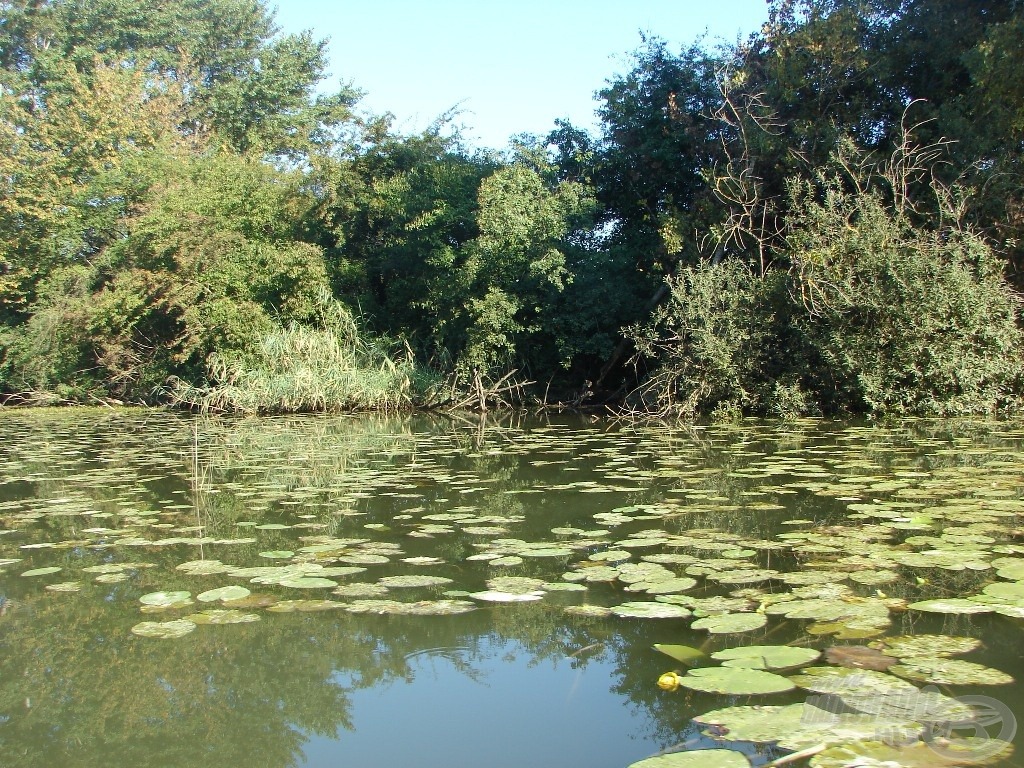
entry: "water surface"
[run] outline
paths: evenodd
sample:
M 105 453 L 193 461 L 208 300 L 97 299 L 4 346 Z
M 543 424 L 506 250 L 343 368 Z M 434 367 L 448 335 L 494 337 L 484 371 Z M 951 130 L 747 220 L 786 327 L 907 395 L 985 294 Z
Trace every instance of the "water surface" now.
M 1021 679 L 1023 611 L 1013 594 L 988 603 L 1002 612 L 940 613 L 908 606 L 930 599 L 984 595 L 990 583 L 1020 583 L 1013 561 L 1024 553 L 1020 492 L 1024 470 L 1021 424 L 916 422 L 884 427 L 808 421 L 781 424 L 755 422 L 691 429 L 618 424 L 584 419 L 323 417 L 207 419 L 161 412 L 72 410 L 0 413 L 0 734 L 5 766 L 339 766 L 623 766 L 661 751 L 717 746 L 691 718 L 729 705 L 789 705 L 808 698 L 805 690 L 750 696 L 657 688 L 659 674 L 688 667 L 652 649 L 653 643 L 690 645 L 706 653 L 750 644 L 861 645 L 902 635 L 942 634 L 980 638 L 983 646 L 962 657 Z M 865 616 L 791 618 L 771 604 L 832 589 L 827 598 L 863 607 Z M 717 634 L 691 626 L 702 614 L 726 612 L 766 617 L 761 628 Z M 1021 713 L 1018 685 L 942 684 L 947 696 L 988 695 Z M 234 623 L 200 624 L 178 638 L 136 635 L 142 622 L 169 622 L 197 616 Z M 697 609 L 693 618 L 634 618 L 631 603 Z M 725 741 L 760 765 L 787 752 L 767 744 Z M 250 591 L 241 600 L 196 599 L 227 585 Z M 187 591 L 187 601 L 164 607 L 148 595 Z M 741 596 L 719 611 L 707 597 Z M 665 587 L 666 575 L 695 582 Z

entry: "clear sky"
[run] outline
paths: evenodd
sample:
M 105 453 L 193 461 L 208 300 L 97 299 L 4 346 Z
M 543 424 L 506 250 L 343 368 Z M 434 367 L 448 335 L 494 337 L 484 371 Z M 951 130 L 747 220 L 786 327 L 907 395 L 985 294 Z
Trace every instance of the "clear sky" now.
M 503 148 L 510 136 L 522 132 L 546 134 L 557 118 L 568 118 L 579 127 L 594 127 L 595 94 L 613 74 L 630 70 L 629 53 L 639 47 L 641 31 L 662 38 L 676 50 L 706 34 L 706 40 L 732 42 L 758 29 L 767 18 L 767 0 L 397 0 L 277 0 L 277 21 L 285 33 L 311 29 L 317 38 L 330 38 L 331 61 L 329 91 L 339 82 L 351 82 L 366 93 L 362 106 L 374 113 L 392 112 L 402 133 L 422 130 L 441 114 L 457 105 L 466 138 L 478 146 Z

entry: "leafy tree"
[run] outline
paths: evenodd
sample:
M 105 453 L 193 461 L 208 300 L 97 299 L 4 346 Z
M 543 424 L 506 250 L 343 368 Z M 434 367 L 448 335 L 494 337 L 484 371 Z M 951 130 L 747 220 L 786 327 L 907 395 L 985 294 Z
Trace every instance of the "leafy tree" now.
M 98 64 L 131 69 L 176 83 L 186 103 L 180 129 L 192 135 L 213 131 L 233 150 L 278 153 L 304 152 L 327 138 L 323 126 L 347 119 L 357 93 L 348 87 L 329 97 L 313 97 L 326 65 L 326 41 L 316 41 L 309 33 L 279 36 L 270 10 L 258 0 L 196 0 L 154 5 L 138 0 L 4 0 L 5 23 L 0 28 L 0 59 L 11 89 L 44 106 L 52 93 L 62 89 L 68 63 L 80 74 L 90 75 Z

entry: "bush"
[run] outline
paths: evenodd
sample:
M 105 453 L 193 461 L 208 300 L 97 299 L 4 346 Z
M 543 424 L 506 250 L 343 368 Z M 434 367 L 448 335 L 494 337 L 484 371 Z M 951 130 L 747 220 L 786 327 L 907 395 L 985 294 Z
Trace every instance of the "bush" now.
M 687 268 L 669 280 L 670 298 L 646 324 L 630 329 L 641 359 L 654 364 L 651 373 L 633 395 L 632 407 L 689 417 L 714 411 L 777 416 L 811 414 L 886 416 L 947 416 L 990 413 L 1020 407 L 1022 334 L 1017 325 L 1018 300 L 1004 280 L 993 252 L 979 236 L 955 225 L 937 231 L 912 224 L 908 217 L 890 209 L 871 191 L 846 192 L 838 181 L 794 187 L 786 250 L 778 255 L 790 270 L 774 269 L 759 277 L 737 262 Z

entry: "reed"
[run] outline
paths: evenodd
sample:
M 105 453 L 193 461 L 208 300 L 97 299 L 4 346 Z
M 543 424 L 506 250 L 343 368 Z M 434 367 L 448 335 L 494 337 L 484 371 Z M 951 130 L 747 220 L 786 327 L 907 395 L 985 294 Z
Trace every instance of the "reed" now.
M 269 332 L 247 354 L 231 357 L 212 355 L 208 362 L 209 386 L 201 387 L 179 384 L 174 391 L 175 402 L 203 411 L 253 413 L 342 412 L 365 410 L 398 411 L 426 403 L 435 384 L 435 377 L 417 366 L 408 347 L 396 355 L 399 344 L 363 333 L 349 311 L 337 301 L 326 299 L 321 302 L 318 326 L 294 324 Z

